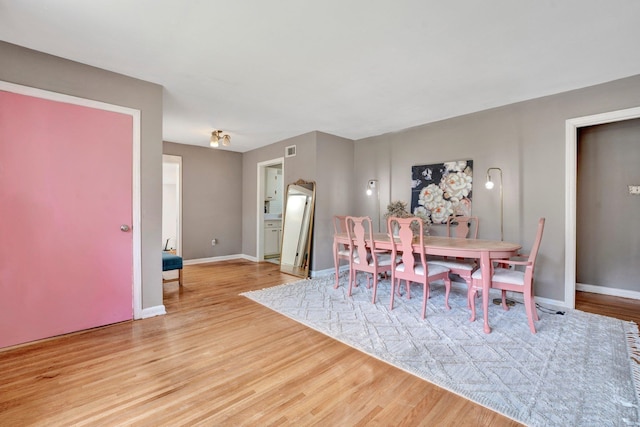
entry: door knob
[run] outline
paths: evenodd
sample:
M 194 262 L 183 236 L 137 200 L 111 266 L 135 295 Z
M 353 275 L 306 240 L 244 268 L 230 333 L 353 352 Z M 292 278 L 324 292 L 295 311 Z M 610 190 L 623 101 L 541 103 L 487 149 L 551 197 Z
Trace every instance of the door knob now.
M 126 224 L 124 224 L 120 226 L 120 230 L 124 232 L 128 232 L 130 229 L 130 227 Z

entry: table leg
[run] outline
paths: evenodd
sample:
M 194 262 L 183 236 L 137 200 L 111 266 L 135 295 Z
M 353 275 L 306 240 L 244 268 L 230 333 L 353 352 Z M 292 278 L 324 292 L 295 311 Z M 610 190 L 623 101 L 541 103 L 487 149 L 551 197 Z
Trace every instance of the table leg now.
M 482 252 L 481 255 L 480 265 L 482 278 L 482 299 L 484 322 L 484 333 L 490 333 L 491 331 L 488 320 L 489 294 L 491 282 L 491 262 L 489 252 Z
M 334 289 L 337 289 L 339 285 L 339 270 L 338 249 L 338 244 L 334 237 L 333 248 L 334 259 L 335 271 L 335 282 Z

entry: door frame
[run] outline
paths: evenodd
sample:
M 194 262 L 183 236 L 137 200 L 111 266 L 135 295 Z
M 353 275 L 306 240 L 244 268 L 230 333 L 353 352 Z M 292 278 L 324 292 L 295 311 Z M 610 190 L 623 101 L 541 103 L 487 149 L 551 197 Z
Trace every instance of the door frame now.
M 141 230 L 140 170 L 141 118 L 140 110 L 130 108 L 45 90 L 11 83 L 0 80 L 0 90 L 33 97 L 113 112 L 119 113 L 131 116 L 133 125 L 132 132 L 132 147 L 133 153 L 132 160 L 132 233 L 133 237 L 132 248 L 133 257 L 132 262 L 132 297 L 133 319 L 143 319 L 142 300 Z
M 283 181 L 285 176 L 284 167 L 284 157 L 280 157 L 278 158 L 257 163 L 257 183 L 256 210 L 257 214 L 256 231 L 256 260 L 259 262 L 264 260 L 264 201 L 266 185 L 264 176 L 267 167 L 282 164 L 282 171 Z
M 173 164 L 177 165 L 176 181 L 177 201 L 177 211 L 176 216 L 177 220 L 176 241 L 176 254 L 182 256 L 182 156 L 163 154 L 163 163 Z
M 576 252 L 577 230 L 576 222 L 577 214 L 576 210 L 577 198 L 577 162 L 578 128 L 640 118 L 640 106 L 626 109 L 569 119 L 565 125 L 565 169 L 566 173 L 565 180 L 565 291 L 564 301 L 565 306 L 571 309 L 575 308 L 576 276 Z

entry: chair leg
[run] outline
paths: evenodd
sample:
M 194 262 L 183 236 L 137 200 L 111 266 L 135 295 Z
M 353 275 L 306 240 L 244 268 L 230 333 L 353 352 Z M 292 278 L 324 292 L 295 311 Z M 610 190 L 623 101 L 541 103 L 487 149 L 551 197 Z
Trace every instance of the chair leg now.
M 506 301 L 506 291 L 504 290 L 502 290 L 502 306 L 505 312 L 509 310 L 509 308 Z
M 375 273 L 373 275 L 373 292 L 372 303 L 375 304 L 376 300 L 377 289 L 378 279 L 378 275 L 379 274 Z
M 423 286 L 424 290 L 423 300 L 422 309 L 422 319 L 425 319 L 426 315 L 426 307 L 428 298 L 429 290 L 429 283 L 425 282 Z
M 468 290 L 467 294 L 469 295 L 469 290 L 470 290 L 472 286 L 472 282 L 470 278 L 467 280 L 466 278 L 465 280 L 467 284 Z M 468 309 L 472 308 L 471 307 L 471 302 L 468 297 Z
M 529 296 L 534 317 L 534 321 L 540 321 L 535 301 L 533 294 L 530 294 L 530 298 Z
M 391 289 L 390 306 L 390 310 L 393 310 L 394 302 L 395 284 L 395 278 L 393 273 L 392 272 L 391 279 Z
M 357 273 L 356 270 L 354 270 L 350 269 L 349 276 L 348 297 L 352 295 L 352 290 L 354 280 L 355 282 L 355 277 Z
M 469 321 L 474 322 L 476 318 L 476 312 L 475 301 L 477 293 L 477 290 L 471 287 L 470 287 L 468 291 L 468 302 L 471 308 L 471 317 Z
M 534 323 L 534 318 L 537 318 L 537 311 L 535 305 L 535 303 L 531 297 L 531 296 L 524 294 L 524 302 L 528 320 L 529 326 L 532 333 L 535 335 L 536 331 Z
M 445 306 L 447 310 L 450 310 L 450 307 L 448 301 L 450 293 L 451 287 L 451 281 L 448 275 L 447 275 L 444 280 L 445 282 Z

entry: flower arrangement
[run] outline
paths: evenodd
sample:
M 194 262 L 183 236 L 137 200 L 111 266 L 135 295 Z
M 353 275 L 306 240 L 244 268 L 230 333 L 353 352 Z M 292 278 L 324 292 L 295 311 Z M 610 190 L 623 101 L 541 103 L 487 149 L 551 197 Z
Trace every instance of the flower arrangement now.
M 407 218 L 410 217 L 415 216 L 421 219 L 423 223 L 423 231 L 425 235 L 429 235 L 429 229 L 431 225 L 431 221 L 428 216 L 418 210 L 413 214 L 410 213 L 407 208 L 407 203 L 400 201 L 391 201 L 387 206 L 387 211 L 384 216 L 386 220 L 391 217 Z M 414 222 L 412 225 L 412 229 L 416 234 L 418 231 L 418 227 Z
M 384 216 L 387 220 L 390 217 L 408 218 L 407 217 L 411 216 L 407 209 L 407 203 L 400 201 L 392 201 L 387 206 L 387 211 Z

